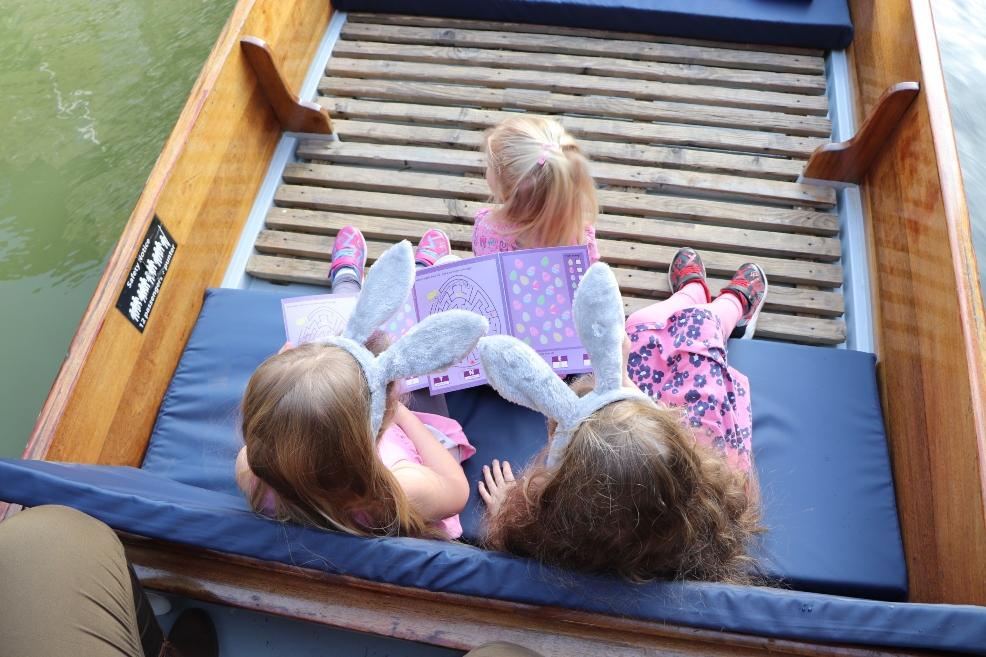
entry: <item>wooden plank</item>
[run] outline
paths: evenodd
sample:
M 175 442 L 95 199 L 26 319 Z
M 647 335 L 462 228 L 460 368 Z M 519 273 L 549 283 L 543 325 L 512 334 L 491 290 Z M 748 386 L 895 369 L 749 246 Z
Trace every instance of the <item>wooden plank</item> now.
M 784 232 L 835 235 L 838 231 L 838 221 L 835 215 L 807 209 L 792 209 L 643 193 L 599 190 L 597 194 L 601 212 L 667 218 L 758 230 L 780 230 Z M 484 179 L 409 171 L 388 171 L 384 176 L 379 169 L 310 163 L 293 163 L 285 168 L 284 179 L 287 183 L 393 193 L 404 193 L 419 196 L 444 197 L 468 200 L 487 200 L 491 195 Z
M 672 124 L 660 124 L 557 115 L 550 116 L 579 138 L 608 139 L 637 144 L 659 144 L 765 154 L 805 159 L 819 146 L 825 143 L 823 139 L 790 136 L 773 133 Z M 333 97 L 321 97 L 319 101 L 333 117 L 385 121 L 397 121 L 406 123 L 469 128 L 485 128 L 496 124 L 508 117 L 515 116 L 516 112 L 442 106 L 440 100 L 427 101 L 423 104 L 395 103 Z
M 757 657 L 768 653 L 777 657 L 889 657 L 920 652 L 813 643 L 724 632 L 555 607 L 538 606 L 479 596 L 468 596 L 393 585 L 174 544 L 124 534 L 120 536 L 129 559 L 145 587 L 189 598 L 276 614 L 306 621 L 466 651 L 492 641 L 507 641 L 533 649 L 544 657 Z
M 430 82 L 469 83 L 488 87 L 538 89 L 560 93 L 587 94 L 760 110 L 800 115 L 826 116 L 828 109 L 827 97 L 696 84 L 685 84 L 597 75 L 587 71 L 568 73 L 556 70 L 545 76 L 545 67 L 532 66 L 540 55 L 516 53 L 518 68 L 491 67 L 473 59 L 463 65 L 455 60 L 429 62 L 400 59 L 346 58 L 336 48 L 325 71 L 330 76 L 416 80 Z M 366 43 L 362 51 L 374 51 Z M 456 55 L 463 56 L 462 51 L 456 50 Z
M 861 183 L 872 247 L 870 262 L 874 282 L 881 389 L 909 579 L 909 599 L 918 602 L 986 605 L 986 350 L 986 322 L 968 215 L 930 5 L 927 0 L 888 0 L 878 3 L 850 0 L 856 35 L 850 51 L 862 112 L 870 112 L 887 87 L 903 80 L 919 81 L 922 91 Z
M 523 33 L 436 27 L 392 26 L 347 22 L 342 31 L 343 38 L 351 40 L 374 41 L 409 44 L 428 44 L 455 47 L 471 47 L 567 54 L 611 56 L 634 60 L 686 64 L 755 70 L 817 74 L 824 71 L 824 63 L 820 58 L 764 52 L 753 50 L 738 50 L 608 38 L 591 38 L 561 35 L 541 34 L 535 39 Z
M 487 87 L 488 81 L 472 67 L 459 67 L 462 71 L 457 84 L 431 83 L 417 80 L 413 74 L 391 79 L 366 79 L 332 76 L 321 78 L 319 92 L 330 96 L 359 97 L 397 101 L 504 109 L 519 109 L 542 112 L 578 114 L 592 117 L 631 119 L 637 121 L 651 121 L 779 133 L 792 136 L 827 137 L 831 134 L 831 122 L 825 117 L 797 116 L 783 113 L 660 101 L 647 101 L 596 95 L 584 96 L 531 89 Z M 449 72 L 444 79 L 448 81 L 457 73 Z M 384 75 L 388 69 L 380 67 L 379 74 Z M 414 80 L 416 84 L 407 84 L 408 79 Z M 416 63 L 411 69 L 425 65 Z
M 593 75 L 694 85 L 703 83 L 721 88 L 746 89 L 815 96 L 813 106 L 828 104 L 825 98 L 826 84 L 824 77 L 764 71 L 748 71 L 727 68 L 651 62 L 617 58 L 441 46 L 435 45 L 411 45 L 376 42 L 340 40 L 333 48 L 333 56 L 388 59 L 412 62 L 441 63 L 520 68 L 558 73 L 584 73 Z
M 659 43 L 669 43 L 735 50 L 748 50 L 769 53 L 793 54 L 807 59 L 806 72 L 824 76 L 824 50 L 816 49 L 751 43 L 714 41 L 630 32 L 621 32 L 540 24 L 476 20 L 439 17 L 352 12 L 347 14 L 347 21 L 354 23 L 369 23 L 383 25 L 396 25 L 519 32 L 525 34 L 541 34 L 639 41 Z
M 420 220 L 301 210 L 289 210 L 274 208 L 267 214 L 266 227 L 273 230 L 328 235 L 334 235 L 346 225 L 357 225 L 368 240 L 392 240 L 407 239 L 416 243 L 427 228 L 439 228 L 447 233 L 453 245 L 470 255 L 472 228 L 470 224 L 429 221 L 424 223 Z M 766 307 L 771 310 L 807 313 L 830 317 L 841 316 L 844 312 L 844 304 L 841 293 L 782 286 L 773 282 Z M 657 271 L 616 267 L 617 276 L 624 291 L 648 298 L 663 298 L 670 293 L 665 270 Z M 711 289 L 717 291 L 729 281 L 725 279 L 709 278 Z
M 827 209 L 834 207 L 836 202 L 835 191 L 825 186 L 764 180 L 670 169 L 591 162 L 592 176 L 598 184 L 643 189 L 656 192 L 682 195 L 785 205 L 794 204 Z M 336 141 L 324 141 L 316 146 L 298 150 L 299 156 L 337 164 L 350 164 L 436 171 L 451 173 L 485 173 L 486 157 L 480 152 L 396 145 L 384 146 Z
M 765 309 L 761 314 L 758 324 L 757 335 L 762 338 L 786 340 L 810 344 L 838 345 L 845 340 L 845 325 L 841 320 L 811 318 L 773 313 Z M 265 243 L 264 248 L 270 250 L 251 256 L 246 269 L 250 275 L 269 281 L 287 283 L 298 283 L 329 287 L 328 278 L 329 262 L 302 258 L 268 255 L 264 253 L 280 253 L 277 242 Z M 624 292 L 625 310 L 628 314 L 655 302 L 655 298 L 640 298 L 626 286 L 623 279 L 629 274 L 640 274 L 633 270 L 613 268 Z M 368 256 L 371 261 L 380 255 L 392 243 L 367 241 Z M 769 298 L 775 292 L 772 288 Z
M 800 161 L 772 157 L 657 146 L 620 142 L 593 141 L 582 139 L 578 144 L 591 160 L 641 166 L 651 166 L 744 176 L 770 180 L 796 181 L 803 167 Z M 435 128 L 397 124 L 344 120 L 335 120 L 334 127 L 337 135 L 342 142 L 396 143 L 408 146 L 440 146 L 447 151 L 451 149 L 479 150 L 483 142 L 483 132 L 454 128 Z M 317 158 L 326 140 L 303 140 L 298 147 L 299 157 Z
M 278 192 L 274 202 L 280 207 L 272 209 L 271 214 L 305 209 L 358 214 L 371 213 L 376 216 L 438 220 L 473 220 L 468 210 L 477 209 L 483 205 L 447 199 L 421 199 L 417 204 L 407 197 L 366 192 L 347 192 L 340 190 L 320 190 L 313 188 L 284 186 Z M 708 271 L 713 274 L 731 276 L 741 264 L 755 259 L 774 281 L 828 287 L 837 287 L 842 284 L 842 268 L 837 264 L 784 259 L 704 250 L 703 255 Z M 676 250 L 675 246 L 629 242 L 612 239 L 597 239 L 600 255 L 607 263 L 649 268 L 667 268 Z M 317 194 L 319 190 L 329 194 Z M 386 195 L 393 198 L 379 198 Z M 600 226 L 600 233 L 605 234 Z
M 331 14 L 331 6 L 322 0 L 239 0 L 201 72 L 102 275 L 43 408 L 25 453 L 26 458 L 139 466 L 161 401 L 198 313 L 205 288 L 219 284 L 281 134 L 280 127 L 240 49 L 239 38 L 246 34 L 262 34 L 277 46 L 278 64 L 288 84 L 296 88 L 304 77 Z M 150 222 L 157 214 L 179 244 L 143 334 L 114 307 Z

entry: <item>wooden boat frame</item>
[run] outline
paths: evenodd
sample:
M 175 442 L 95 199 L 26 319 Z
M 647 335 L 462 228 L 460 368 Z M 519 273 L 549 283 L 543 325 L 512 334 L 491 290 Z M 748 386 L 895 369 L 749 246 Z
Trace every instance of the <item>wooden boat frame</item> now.
M 902 81 L 918 81 L 922 90 L 859 184 L 866 221 L 880 384 L 895 478 L 912 601 L 986 604 L 986 325 L 965 200 L 929 0 L 849 0 L 857 36 L 848 51 L 860 124 L 886 89 Z M 252 34 L 275 46 L 276 62 L 288 90 L 298 88 L 333 13 L 326 0 L 239 0 L 144 188 L 87 309 L 25 451 L 25 458 L 139 466 L 162 398 L 198 314 L 204 288 L 220 284 L 283 130 L 280 121 L 238 43 Z M 464 650 L 490 640 L 513 640 L 550 655 L 630 655 L 645 649 L 661 654 L 707 654 L 874 655 L 900 652 L 769 639 L 389 586 L 123 535 L 129 553 L 149 586 L 191 597 Z M 161 217 L 179 245 L 150 323 L 140 333 L 113 307 L 143 236 L 154 216 Z

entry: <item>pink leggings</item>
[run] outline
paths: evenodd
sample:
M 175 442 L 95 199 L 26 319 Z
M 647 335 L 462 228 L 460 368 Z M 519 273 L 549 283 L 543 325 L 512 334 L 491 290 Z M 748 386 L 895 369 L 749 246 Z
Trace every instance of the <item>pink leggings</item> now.
M 686 308 L 695 307 L 711 311 L 720 321 L 724 336 L 728 337 L 743 314 L 742 304 L 732 293 L 722 294 L 710 303 L 706 303 L 705 290 L 699 282 L 691 282 L 666 300 L 650 305 L 630 315 L 627 320 L 627 327 L 643 323 L 665 323 L 672 314 Z

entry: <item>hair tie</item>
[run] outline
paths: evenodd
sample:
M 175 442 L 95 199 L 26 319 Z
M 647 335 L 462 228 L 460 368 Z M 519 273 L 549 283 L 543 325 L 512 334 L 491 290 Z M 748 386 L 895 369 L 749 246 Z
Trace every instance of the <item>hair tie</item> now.
M 560 152 L 560 147 L 557 143 L 543 143 L 541 147 L 541 153 L 538 162 L 538 167 L 543 167 L 547 159 L 549 153 L 554 152 Z

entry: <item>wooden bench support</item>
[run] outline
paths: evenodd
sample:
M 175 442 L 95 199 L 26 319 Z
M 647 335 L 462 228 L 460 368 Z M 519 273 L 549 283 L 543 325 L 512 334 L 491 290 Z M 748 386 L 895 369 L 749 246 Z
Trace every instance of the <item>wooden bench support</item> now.
M 283 129 L 287 131 L 324 134 L 332 134 L 331 121 L 328 112 L 317 103 L 300 100 L 298 96 L 291 92 L 277 66 L 270 48 L 264 40 L 253 36 L 245 36 L 240 39 L 241 48 L 246 59 L 254 70 L 263 93 L 276 115 Z
M 871 113 L 853 137 L 847 141 L 826 144 L 817 148 L 810 157 L 802 177 L 802 182 L 827 181 L 857 184 L 865 175 L 871 164 L 894 132 L 900 121 L 920 90 L 919 82 L 901 82 L 891 87 L 880 97 Z

